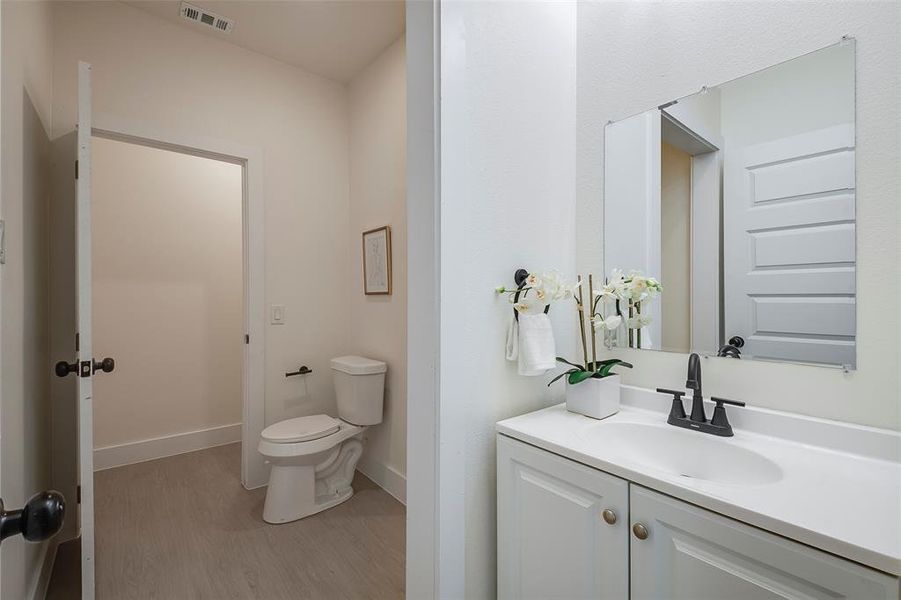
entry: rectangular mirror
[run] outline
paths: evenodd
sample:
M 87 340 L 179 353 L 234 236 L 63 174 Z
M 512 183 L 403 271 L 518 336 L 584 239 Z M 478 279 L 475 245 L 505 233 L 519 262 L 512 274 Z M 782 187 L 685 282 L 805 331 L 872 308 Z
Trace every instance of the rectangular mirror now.
M 825 365 L 856 366 L 855 88 L 855 40 L 846 38 L 839 43 L 607 125 L 605 132 L 604 241 L 605 275 L 621 290 L 603 302 L 602 312 L 624 317 L 604 334 L 607 345 Z M 661 282 L 660 294 L 647 293 L 639 276 L 630 288 L 629 274 L 634 272 Z M 614 281 L 621 271 L 627 280 Z

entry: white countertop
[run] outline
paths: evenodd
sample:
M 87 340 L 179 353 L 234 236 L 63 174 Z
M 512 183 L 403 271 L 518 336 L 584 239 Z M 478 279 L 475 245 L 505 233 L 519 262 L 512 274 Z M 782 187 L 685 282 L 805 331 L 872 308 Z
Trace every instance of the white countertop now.
M 901 572 L 901 433 L 857 426 L 760 409 L 727 407 L 736 435 L 728 439 L 683 429 L 684 433 L 750 449 L 776 463 L 782 470 L 781 480 L 758 484 L 728 484 L 681 476 L 631 460 L 621 446 L 607 450 L 597 438 L 588 443 L 585 433 L 600 423 L 624 422 L 665 426 L 670 399 L 648 390 L 624 386 L 621 412 L 601 421 L 566 411 L 564 403 L 497 423 L 498 432 L 696 505 L 899 577 Z

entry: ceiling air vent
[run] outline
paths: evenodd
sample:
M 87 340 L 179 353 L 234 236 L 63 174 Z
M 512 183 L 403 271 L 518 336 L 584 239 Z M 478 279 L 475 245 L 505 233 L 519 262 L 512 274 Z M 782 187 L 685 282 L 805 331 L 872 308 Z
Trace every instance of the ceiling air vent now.
M 210 27 L 224 33 L 230 33 L 234 26 L 234 21 L 216 14 L 212 12 L 186 2 L 182 2 L 180 6 L 180 14 L 184 19 Z

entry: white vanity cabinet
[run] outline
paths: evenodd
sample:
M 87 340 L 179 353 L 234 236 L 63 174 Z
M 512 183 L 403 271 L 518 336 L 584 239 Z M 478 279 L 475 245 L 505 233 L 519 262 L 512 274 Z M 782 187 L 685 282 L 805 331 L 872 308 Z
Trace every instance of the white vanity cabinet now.
M 763 600 L 776 598 L 887 600 L 899 598 L 899 579 L 665 495 L 503 435 L 498 435 L 498 597 L 502 599 L 536 598 L 551 599 Z M 612 525 L 605 520 L 605 509 L 615 513 Z
M 588 598 L 623 600 L 628 598 L 629 575 L 628 570 L 629 527 L 628 514 L 628 482 L 504 436 L 498 436 L 498 598 L 503 599 L 565 599 Z
M 630 545 L 631 569 L 631 595 L 632 600 L 657 599 L 731 599 L 752 600 L 795 598 L 843 598 L 869 600 L 898 598 L 898 580 L 887 575 L 633 484 L 630 488 L 630 521 L 645 529 L 639 531 L 645 539 L 640 539 L 633 533 Z

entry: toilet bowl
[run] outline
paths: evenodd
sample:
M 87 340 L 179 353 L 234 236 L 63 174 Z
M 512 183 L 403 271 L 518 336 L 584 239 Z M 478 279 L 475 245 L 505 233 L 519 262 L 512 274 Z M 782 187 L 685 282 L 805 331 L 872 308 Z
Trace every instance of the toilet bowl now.
M 264 520 L 269 523 L 286 523 L 320 512 L 348 500 L 353 495 L 352 482 L 355 469 L 363 450 L 362 435 L 367 426 L 381 423 L 384 395 L 385 363 L 357 356 L 346 356 L 331 360 L 339 419 L 323 414 L 294 418 L 278 422 L 263 430 L 258 450 L 272 466 L 263 513 Z

